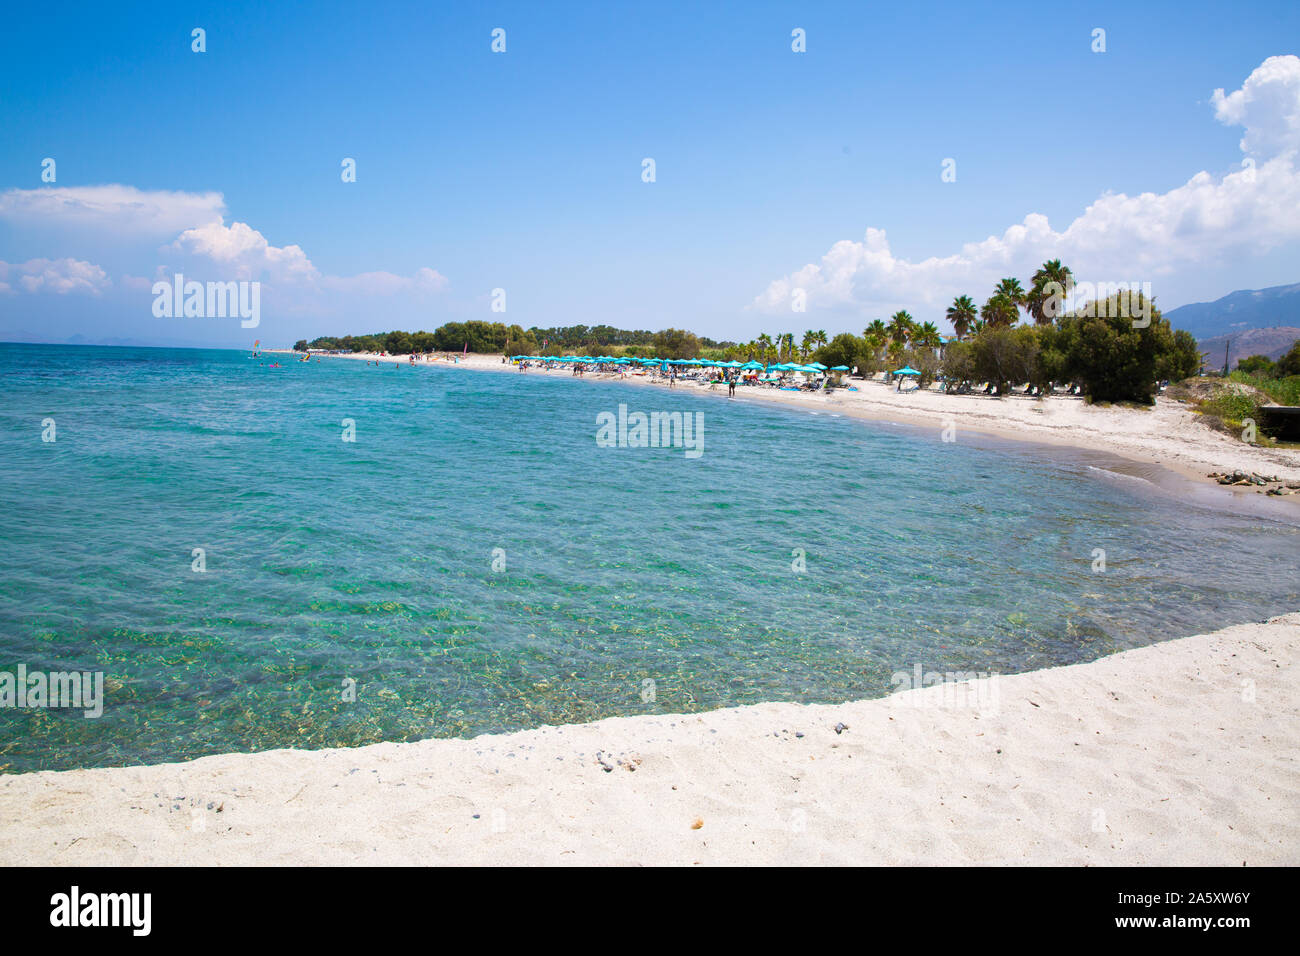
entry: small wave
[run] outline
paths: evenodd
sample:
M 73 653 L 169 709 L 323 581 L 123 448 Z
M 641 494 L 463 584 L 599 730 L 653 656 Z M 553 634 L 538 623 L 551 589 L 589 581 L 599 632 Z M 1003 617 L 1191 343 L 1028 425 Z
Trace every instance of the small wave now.
M 1088 470 L 1100 473 L 1111 477 L 1122 478 L 1139 482 L 1150 485 L 1155 483 L 1144 477 L 1089 464 L 1086 466 Z

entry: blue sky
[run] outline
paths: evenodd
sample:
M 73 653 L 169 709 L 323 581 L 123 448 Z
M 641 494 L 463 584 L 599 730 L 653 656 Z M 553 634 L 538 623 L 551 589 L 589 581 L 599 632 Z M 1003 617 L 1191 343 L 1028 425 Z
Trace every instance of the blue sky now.
M 0 46 L 0 336 L 245 345 L 254 336 L 275 344 L 324 333 L 434 327 L 449 320 L 690 328 L 716 338 L 748 339 L 762 331 L 854 330 L 898 307 L 938 323 L 955 289 L 982 300 L 1000 274 L 1027 277 L 1045 249 L 1059 253 L 1081 278 L 1150 281 L 1164 308 L 1248 288 L 1300 281 L 1300 230 L 1274 213 L 1296 198 L 1295 145 L 1300 133 L 1300 61 L 1267 60 L 1299 52 L 1300 3 L 1097 5 L 1060 14 L 1037 5 L 872 4 L 826 3 L 147 5 L 14 7 Z M 254 278 L 265 284 L 261 327 L 249 331 L 226 319 L 155 319 L 149 284 L 182 269 L 191 279 Z M 1144 204 L 1119 201 L 1085 216 L 1101 196 L 1152 194 L 1162 226 L 1144 235 Z M 1023 242 L 1006 232 L 1033 214 L 1051 223 Z M 1234 179 L 1249 155 L 1261 170 L 1252 193 Z M 808 312 L 793 313 L 787 300 L 792 288 L 807 290 Z M 489 311 L 492 289 L 507 290 L 506 314 Z M 357 160 L 357 182 L 340 181 L 342 158 Z M 206 30 L 206 53 L 191 52 L 191 28 Z M 506 53 L 491 52 L 491 30 L 506 29 Z M 806 30 L 807 53 L 791 52 L 793 28 Z M 56 182 L 41 182 L 43 158 L 56 159 Z M 656 160 L 656 182 L 642 182 L 642 158 Z M 956 182 L 941 181 L 943 159 L 956 159 Z M 1092 52 L 1096 27 L 1106 30 L 1106 52 Z M 1215 108 L 1216 88 L 1241 100 Z M 1203 171 L 1211 186 L 1186 188 Z M 1262 146 L 1242 152 L 1247 133 Z

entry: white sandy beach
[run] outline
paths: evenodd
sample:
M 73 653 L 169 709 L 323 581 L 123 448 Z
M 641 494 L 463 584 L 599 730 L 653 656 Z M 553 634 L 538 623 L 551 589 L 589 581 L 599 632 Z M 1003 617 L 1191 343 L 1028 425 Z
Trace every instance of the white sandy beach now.
M 996 692 L 980 706 L 939 686 L 843 705 L 765 704 L 688 716 L 629 717 L 473 739 L 375 745 L 351 750 L 277 751 L 139 768 L 34 773 L 0 778 L 0 858 L 10 864 L 866 864 L 1255 865 L 1300 863 L 1300 613 L 1120 653 L 1091 663 L 996 678 Z

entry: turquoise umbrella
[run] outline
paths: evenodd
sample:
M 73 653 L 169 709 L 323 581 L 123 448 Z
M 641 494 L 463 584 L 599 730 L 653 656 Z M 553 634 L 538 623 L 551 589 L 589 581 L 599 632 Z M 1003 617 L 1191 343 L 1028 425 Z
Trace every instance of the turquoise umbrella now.
M 907 375 L 918 376 L 922 373 L 915 369 L 914 369 L 909 365 L 893 372 L 894 375 Z

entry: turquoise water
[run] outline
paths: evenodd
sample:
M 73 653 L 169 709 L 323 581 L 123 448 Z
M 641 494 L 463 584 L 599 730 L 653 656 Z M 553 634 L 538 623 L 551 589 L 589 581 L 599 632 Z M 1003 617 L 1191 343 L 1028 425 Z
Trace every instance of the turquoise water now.
M 608 383 L 435 368 L 379 368 L 344 359 L 270 369 L 240 352 L 0 345 L 0 670 L 103 670 L 107 684 L 104 716 L 90 721 L 74 711 L 0 709 L 0 768 L 15 771 L 162 762 L 233 750 L 338 746 L 478 733 L 628 714 L 693 711 L 770 700 L 829 702 L 887 694 L 896 670 L 1012 672 L 1064 663 L 1300 608 L 1300 531 L 1283 524 L 1198 510 L 1135 480 L 1102 478 L 1085 464 L 1026 445 L 942 444 L 935 434 L 706 396 Z M 680 449 L 596 448 L 596 415 L 623 402 L 633 409 L 704 412 L 704 456 L 690 461 Z M 42 442 L 42 419 L 55 419 L 58 440 Z M 1106 573 L 1092 572 L 1094 548 L 1106 549 Z M 192 571 L 193 548 L 206 550 L 206 573 Z M 342 418 L 355 420 L 356 442 L 342 442 Z M 805 551 L 806 572 L 793 572 L 794 549 Z M 343 700 L 344 679 L 356 680 L 356 701 Z M 655 700 L 641 699 L 644 680 L 655 681 Z

